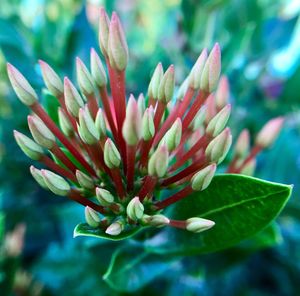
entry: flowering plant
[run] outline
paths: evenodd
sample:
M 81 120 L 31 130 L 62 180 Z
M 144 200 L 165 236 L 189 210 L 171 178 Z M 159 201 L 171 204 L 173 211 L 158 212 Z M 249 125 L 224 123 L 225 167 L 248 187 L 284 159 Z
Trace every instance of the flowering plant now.
M 221 69 L 221 53 L 219 45 L 215 44 L 210 53 L 204 48 L 191 71 L 174 96 L 175 82 L 175 72 L 173 64 L 165 71 L 159 62 L 150 81 L 146 99 L 141 93 L 136 100 L 132 94 L 126 101 L 125 72 L 128 61 L 128 49 L 122 26 L 116 13 L 109 19 L 104 9 L 100 9 L 99 43 L 108 71 L 108 77 L 102 61 L 95 50 L 91 49 L 90 71 L 80 59 L 76 60 L 77 78 L 80 92 L 66 76 L 63 81 L 47 63 L 40 61 L 43 78 L 48 89 L 61 105 L 58 110 L 59 128 L 39 103 L 37 94 L 20 72 L 11 63 L 7 66 L 9 78 L 19 99 L 32 110 L 33 114 L 28 116 L 28 124 L 33 140 L 19 132 L 14 133 L 17 143 L 26 155 L 48 167 L 42 170 L 31 165 L 30 171 L 35 180 L 43 187 L 57 195 L 65 196 L 85 206 L 85 223 L 79 224 L 74 231 L 74 236 L 83 235 L 119 240 L 129 237 L 146 228 L 170 226 L 168 231 L 159 233 L 159 241 L 156 236 L 147 243 L 154 251 L 158 241 L 161 251 L 179 253 L 187 245 L 192 252 L 206 252 L 221 249 L 234 244 L 266 227 L 278 214 L 287 201 L 291 191 L 291 186 L 272 183 L 246 176 L 254 173 L 256 155 L 274 142 L 283 124 L 283 118 L 279 117 L 268 122 L 257 135 L 254 147 L 250 149 L 249 133 L 244 129 L 236 142 L 233 159 L 228 165 L 227 173 L 214 177 L 216 171 L 227 155 L 232 141 L 230 128 L 226 127 L 231 111 L 228 82 L 225 76 L 220 77 Z M 187 230 L 184 235 L 174 227 Z M 200 235 L 194 234 L 213 228 Z

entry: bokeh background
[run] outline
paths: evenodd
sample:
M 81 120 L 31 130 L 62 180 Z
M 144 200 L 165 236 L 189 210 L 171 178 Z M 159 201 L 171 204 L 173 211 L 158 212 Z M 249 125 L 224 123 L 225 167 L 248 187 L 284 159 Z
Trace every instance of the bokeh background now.
M 153 295 L 281 295 L 299 295 L 300 285 L 300 115 L 300 0 L 294 0 L 125 0 L 92 0 L 88 1 L 72 0 L 0 0 L 0 279 L 0 295 Z M 124 25 L 130 50 L 130 62 L 127 72 L 127 88 L 132 93 L 146 92 L 150 76 L 159 60 L 166 66 L 175 63 L 177 84 L 181 83 L 204 46 L 210 48 L 217 40 L 222 48 L 222 71 L 228 75 L 231 87 L 231 99 L 233 109 L 230 125 L 235 136 L 246 126 L 254 135 L 268 119 L 280 115 L 286 116 L 286 124 L 275 145 L 259 157 L 255 176 L 278 182 L 295 184 L 293 195 L 287 206 L 269 232 L 248 244 L 244 243 L 226 251 L 204 256 L 189 256 L 169 260 L 152 255 L 143 261 L 134 260 L 126 252 L 118 260 L 128 260 L 128 264 L 113 277 L 105 281 L 102 276 L 107 271 L 112 255 L 120 244 L 94 239 L 80 238 L 72 239 L 73 226 L 84 219 L 82 208 L 42 190 L 32 179 L 28 169 L 31 161 L 24 156 L 15 143 L 12 134 L 13 128 L 27 134 L 26 119 L 29 110 L 19 102 L 9 84 L 6 72 L 6 61 L 11 62 L 23 72 L 35 89 L 39 90 L 42 101 L 50 109 L 55 107 L 55 103 L 44 91 L 38 59 L 46 60 L 61 76 L 67 75 L 74 80 L 74 57 L 79 56 L 88 63 L 90 46 L 98 50 L 97 35 L 98 6 L 104 5 L 108 12 L 118 11 Z

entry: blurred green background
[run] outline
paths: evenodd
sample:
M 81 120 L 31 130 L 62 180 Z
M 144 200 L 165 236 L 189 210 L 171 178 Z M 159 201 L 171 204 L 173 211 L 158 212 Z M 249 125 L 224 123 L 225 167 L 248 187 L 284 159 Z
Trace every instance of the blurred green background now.
M 300 0 L 150 0 L 109 0 L 105 1 L 55 0 L 0 0 L 0 280 L 1 295 L 154 295 L 299 295 L 300 256 L 300 96 Z M 256 176 L 270 180 L 295 185 L 293 197 L 277 221 L 263 237 L 222 252 L 204 256 L 177 258 L 155 255 L 143 255 L 144 250 L 134 246 L 134 253 L 125 249 L 116 251 L 120 244 L 95 239 L 79 238 L 73 239 L 72 232 L 75 225 L 84 219 L 82 208 L 42 190 L 33 180 L 28 169 L 31 161 L 24 156 L 15 143 L 12 133 L 14 128 L 27 134 L 26 116 L 30 111 L 18 101 L 9 84 L 6 72 L 6 61 L 11 62 L 26 76 L 35 89 L 40 91 L 42 101 L 50 108 L 53 103 L 42 90 L 43 86 L 38 59 L 46 60 L 62 77 L 66 75 L 74 79 L 75 57 L 79 56 L 88 63 L 90 46 L 98 50 L 97 37 L 98 8 L 102 4 L 110 14 L 114 9 L 119 13 L 125 28 L 130 51 L 130 62 L 127 71 L 127 91 L 136 94 L 147 91 L 147 85 L 154 68 L 160 60 L 166 68 L 170 63 L 175 63 L 177 84 L 181 83 L 204 46 L 210 48 L 218 40 L 222 49 L 222 71 L 229 77 L 233 110 L 230 125 L 235 136 L 246 126 L 254 135 L 266 121 L 275 116 L 282 115 L 286 117 L 285 127 L 275 145 L 259 157 Z M 120 270 L 109 276 L 103 277 L 108 268 L 113 253 L 113 259 L 126 262 Z M 22 249 L 22 227 L 16 228 L 21 223 L 27 226 Z M 8 250 L 11 242 L 15 246 L 20 246 L 19 250 Z

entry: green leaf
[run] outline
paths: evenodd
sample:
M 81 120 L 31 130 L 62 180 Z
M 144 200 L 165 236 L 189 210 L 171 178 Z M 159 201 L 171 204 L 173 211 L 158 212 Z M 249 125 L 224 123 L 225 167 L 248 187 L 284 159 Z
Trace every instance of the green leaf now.
M 173 211 L 171 211 L 171 218 L 184 220 L 191 217 L 202 217 L 215 221 L 216 225 L 211 229 L 200 234 L 190 233 L 187 231 L 170 228 L 166 228 L 157 236 L 146 242 L 149 251 L 157 253 L 164 253 L 183 254 L 188 255 L 213 252 L 230 247 L 255 234 L 263 229 L 280 213 L 290 196 L 292 187 L 286 185 L 269 182 L 251 177 L 240 175 L 225 175 L 215 176 L 210 186 L 205 190 L 201 192 L 196 192 L 174 205 Z
M 88 236 L 93 237 L 106 239 L 114 241 L 118 241 L 126 239 L 131 237 L 138 233 L 138 232 L 142 230 L 142 228 L 137 228 L 132 230 L 126 231 L 124 231 L 120 234 L 116 236 L 112 236 L 107 234 L 102 230 L 98 228 L 93 228 L 88 225 L 89 224 L 84 223 L 80 223 L 75 227 L 74 232 L 74 237 L 81 236 Z
M 165 256 L 151 254 L 145 251 L 142 246 L 133 245 L 129 245 L 117 250 L 113 255 L 107 271 L 103 277 L 104 280 L 111 288 L 120 292 L 134 292 L 150 282 L 158 276 L 166 272 L 173 264 L 172 259 Z
M 5 221 L 5 217 L 4 213 L 0 212 L 0 241 L 2 241 L 4 236 L 4 231 L 5 223 L 4 225 Z

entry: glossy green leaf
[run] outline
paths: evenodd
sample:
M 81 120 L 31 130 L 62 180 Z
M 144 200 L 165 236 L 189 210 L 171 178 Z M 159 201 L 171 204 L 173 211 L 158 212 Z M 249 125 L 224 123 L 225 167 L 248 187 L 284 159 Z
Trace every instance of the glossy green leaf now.
M 132 245 L 128 245 L 116 251 L 112 257 L 109 267 L 103 278 L 108 285 L 115 290 L 122 292 L 134 292 L 150 282 L 154 279 L 168 270 L 172 265 L 172 259 L 164 256 L 147 253 L 142 246 Z
M 118 241 L 126 239 L 131 237 L 138 233 L 141 229 L 142 228 L 138 228 L 128 231 L 124 231 L 120 234 L 115 236 L 112 236 L 107 234 L 102 230 L 98 228 L 93 228 L 88 225 L 89 224 L 84 223 L 80 223 L 75 227 L 74 232 L 74 237 L 83 236 L 88 236 L 93 237 L 106 239 L 114 241 Z
M 280 212 L 286 203 L 291 193 L 291 186 L 284 185 L 265 181 L 251 177 L 239 175 L 219 175 L 214 178 L 210 186 L 202 192 L 197 192 L 174 205 L 171 215 L 173 219 L 185 219 L 196 216 L 206 218 L 215 221 L 216 225 L 211 229 L 202 233 L 197 234 L 182 230 L 170 228 L 166 228 L 158 235 L 146 243 L 150 251 L 158 253 L 167 253 L 184 254 L 188 255 L 212 252 L 227 248 L 234 245 L 264 229 Z

